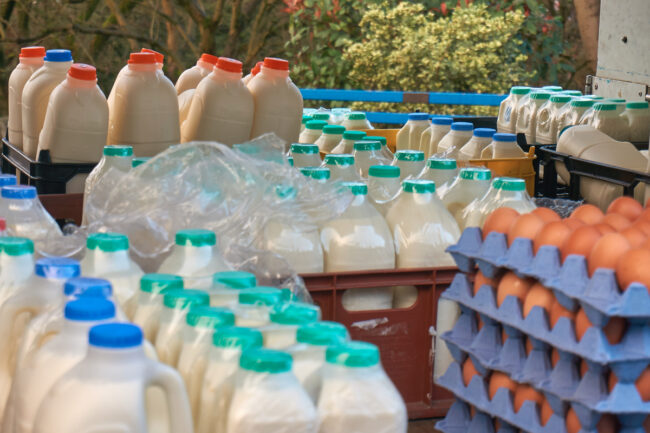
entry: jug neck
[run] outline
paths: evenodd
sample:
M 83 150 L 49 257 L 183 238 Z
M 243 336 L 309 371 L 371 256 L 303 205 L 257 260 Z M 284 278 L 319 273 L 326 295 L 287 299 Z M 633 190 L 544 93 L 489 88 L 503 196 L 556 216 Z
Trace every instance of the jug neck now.
M 385 375 L 380 365 L 375 365 L 368 367 L 348 367 L 327 363 L 326 364 L 326 372 L 323 376 L 341 379 L 348 381 L 360 378 L 372 378 L 374 377 L 379 378 Z
M 127 270 L 131 268 L 131 262 L 128 254 L 128 250 L 123 250 L 111 252 L 105 252 L 98 249 L 96 250 L 90 250 L 87 252 L 93 256 L 91 261 L 93 264 L 95 272 L 99 275 L 118 272 Z
M 47 70 L 51 70 L 57 72 L 67 72 L 70 68 L 73 62 L 72 61 L 58 62 L 44 61 L 43 65 Z
M 12 256 L 5 254 L 0 254 L 0 276 L 3 281 L 12 280 L 20 280 L 25 279 L 31 275 L 32 275 L 35 264 L 34 263 L 34 259 L 32 254 L 24 254 L 16 256 Z
M 262 66 L 261 69 L 262 76 L 266 78 L 274 79 L 289 78 L 289 70 L 282 70 L 267 68 L 269 67 Z
M 213 361 L 218 362 L 230 362 L 238 364 L 242 351 L 238 348 L 231 348 L 212 346 L 210 350 L 210 356 Z
M 196 64 L 196 66 L 205 70 L 209 71 L 209 72 L 213 70 L 214 65 L 210 63 L 200 60 L 198 60 Z
M 80 321 L 65 319 L 64 321 L 62 330 L 60 334 L 63 338 L 67 338 L 71 339 L 80 340 L 87 343 L 89 331 L 93 326 L 108 322 L 107 320 L 97 321 Z
M 41 57 L 22 57 L 18 60 L 20 64 L 25 66 L 34 67 L 34 66 L 39 67 L 43 66 L 44 62 L 43 58 Z
M 129 172 L 132 167 L 132 157 L 118 156 L 107 156 L 103 156 L 104 160 L 104 166 L 107 168 L 113 168 L 118 170 L 122 172 Z
M 181 256 L 184 262 L 193 262 L 195 265 L 208 263 L 212 258 L 214 254 L 213 248 L 214 250 L 215 246 L 210 245 L 197 247 L 189 245 L 181 246 L 176 245 L 176 248 L 179 249 L 180 256 Z
M 110 380 L 121 380 L 141 377 L 146 374 L 143 368 L 147 359 L 145 354 L 143 345 L 136 346 L 130 348 L 110 349 L 89 345 L 85 362 L 89 363 L 92 366 L 87 370 L 92 374 L 104 377 Z
M 97 80 L 83 80 L 75 78 L 68 76 L 65 82 L 66 86 L 72 88 L 77 88 L 92 89 L 97 86 Z
M 432 203 L 435 198 L 433 193 L 420 193 L 404 192 L 402 196 L 403 196 L 405 200 L 408 200 L 417 205 L 424 205 Z
M 162 71 L 162 63 L 160 67 L 158 67 L 158 64 L 143 64 L 131 63 L 127 65 L 127 66 L 130 71 L 145 72 L 155 73 L 159 70 Z
M 376 177 L 372 176 L 374 177 L 369 177 L 369 188 L 373 189 L 379 187 L 384 187 L 392 191 L 395 191 L 399 189 L 401 184 L 399 177 L 390 178 L 386 177 L 382 178 L 383 177 Z
M 226 71 L 215 66 L 210 76 L 214 80 L 220 82 L 226 81 L 227 82 L 231 82 L 238 81 L 242 79 L 242 73 L 232 72 Z

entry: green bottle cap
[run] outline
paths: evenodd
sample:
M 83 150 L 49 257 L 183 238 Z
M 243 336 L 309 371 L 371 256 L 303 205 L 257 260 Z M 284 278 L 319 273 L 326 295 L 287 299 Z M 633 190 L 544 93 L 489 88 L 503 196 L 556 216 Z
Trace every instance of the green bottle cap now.
M 281 302 L 283 297 L 281 289 L 271 287 L 257 286 L 257 287 L 240 291 L 238 299 L 240 304 L 249 305 L 255 305 L 272 306 Z
M 189 326 L 196 327 L 214 329 L 221 327 L 225 327 L 234 326 L 235 322 L 235 316 L 233 312 L 226 308 L 205 306 L 191 306 L 186 317 L 186 322 Z
M 354 195 L 367 195 L 368 193 L 368 188 L 366 184 L 361 182 L 343 182 L 342 185 L 346 188 Z
M 216 234 L 210 230 L 198 229 L 185 229 L 177 232 L 175 238 L 176 245 L 181 246 L 192 246 L 196 247 L 211 246 L 215 246 L 217 241 Z
M 208 293 L 200 290 L 189 289 L 185 290 L 177 289 L 172 290 L 168 290 L 164 293 L 163 304 L 166 307 L 172 309 L 183 309 L 195 306 L 208 306 L 210 299 Z
M 380 355 L 378 347 L 372 344 L 363 342 L 347 342 L 342 344 L 328 347 L 326 353 L 326 359 L 327 363 L 354 368 L 361 368 L 374 366 L 380 363 Z
M 9 256 L 17 256 L 29 254 L 34 254 L 34 245 L 32 240 L 26 238 L 14 237 L 0 237 L 0 252 L 1 252 Z
M 424 161 L 424 152 L 416 150 L 400 150 L 395 153 L 396 160 L 405 161 L 409 161 L 413 162 L 420 161 Z
M 428 159 L 428 164 L 429 168 L 433 169 L 442 170 L 457 170 L 457 164 L 456 160 L 452 159 L 442 158 L 436 158 L 432 157 Z
M 427 193 L 435 193 L 436 188 L 434 182 L 429 180 L 420 180 L 408 179 L 403 182 L 402 187 L 404 192 L 411 193 L 418 193 L 422 194 Z
M 107 156 L 116 157 L 131 157 L 133 154 L 133 150 L 132 146 L 124 145 L 109 145 L 104 147 L 103 151 L 103 155 Z
M 342 343 L 349 339 L 349 334 L 345 326 L 337 322 L 323 321 L 303 325 L 298 328 L 296 335 L 297 342 L 307 344 L 319 346 L 330 346 Z
M 489 169 L 480 167 L 468 167 L 466 168 L 462 168 L 460 172 L 460 178 L 467 180 L 481 180 L 483 181 L 491 179 L 491 172 Z
M 494 182 L 500 180 L 496 188 L 506 191 L 526 191 L 526 183 L 523 179 L 507 177 L 496 178 Z
M 263 335 L 259 330 L 251 328 L 237 327 L 221 327 L 216 329 L 213 335 L 213 345 L 216 347 L 228 349 L 238 349 L 243 350 L 263 347 Z
M 114 252 L 128 250 L 129 248 L 129 241 L 127 236 L 119 233 L 93 233 L 87 239 L 87 249 L 92 250 L 98 250 L 105 252 Z
M 329 154 L 325 156 L 324 161 L 326 165 L 349 166 L 354 165 L 354 156 L 350 154 Z
M 289 372 L 292 368 L 292 358 L 290 354 L 284 352 L 273 350 L 257 348 L 258 349 L 248 349 L 243 352 L 240 358 L 240 367 L 245 370 L 261 373 L 275 374 Z
M 147 274 L 142 277 L 140 283 L 140 290 L 149 293 L 156 293 L 158 294 L 163 293 L 168 290 L 174 290 L 183 289 L 184 286 L 183 279 L 179 276 L 167 274 L 158 274 L 154 273 L 152 274 Z
M 237 271 L 222 271 L 214 274 L 213 281 L 215 285 L 237 290 L 253 288 L 255 287 L 257 283 L 255 275 L 249 272 Z
M 301 325 L 317 321 L 320 317 L 320 308 L 314 305 L 298 302 L 286 302 L 274 305 L 269 314 L 270 321 L 277 324 L 286 325 Z
M 292 154 L 319 154 L 319 148 L 316 144 L 312 144 L 292 143 L 290 149 Z
M 369 173 L 368 171 L 370 177 L 385 178 L 399 178 L 401 170 L 398 166 L 382 165 L 374 165 L 369 168 Z

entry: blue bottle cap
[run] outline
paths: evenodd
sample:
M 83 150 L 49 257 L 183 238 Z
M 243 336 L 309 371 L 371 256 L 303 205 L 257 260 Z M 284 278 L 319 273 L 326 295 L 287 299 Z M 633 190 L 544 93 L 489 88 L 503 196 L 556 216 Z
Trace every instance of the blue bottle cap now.
M 419 121 L 424 121 L 429 119 L 429 114 L 427 113 L 412 113 L 408 114 L 408 120 Z
M 0 187 L 10 186 L 18 184 L 17 183 L 17 179 L 15 175 L 5 174 L 0 174 Z
M 473 127 L 473 124 L 469 122 L 454 122 L 450 125 L 452 130 L 461 131 L 472 131 Z
M 7 186 L 1 188 L 1 193 L 2 198 L 11 199 L 34 199 L 37 197 L 37 193 L 36 188 L 32 186 L 18 185 L 11 186 Z
M 62 49 L 52 49 L 46 51 L 46 55 L 44 58 L 45 61 L 52 62 L 65 62 L 73 60 L 70 50 Z
M 97 278 L 81 277 L 69 279 L 64 285 L 64 295 L 68 297 L 96 297 L 107 298 L 112 295 L 112 285 L 106 280 Z
M 77 260 L 61 257 L 51 257 L 49 258 L 42 258 L 37 261 L 35 267 L 35 274 L 41 278 L 56 279 L 61 279 L 65 280 L 80 276 L 80 264 Z
M 143 340 L 143 334 L 141 329 L 136 325 L 125 323 L 112 323 L 108 324 L 97 325 L 91 328 L 89 334 L 89 345 L 97 347 L 111 349 L 122 349 L 136 347 L 141 345 Z
M 67 302 L 64 311 L 65 318 L 69 320 L 80 321 L 94 321 L 111 319 L 115 317 L 115 307 L 112 301 L 101 298 L 79 298 L 81 299 Z

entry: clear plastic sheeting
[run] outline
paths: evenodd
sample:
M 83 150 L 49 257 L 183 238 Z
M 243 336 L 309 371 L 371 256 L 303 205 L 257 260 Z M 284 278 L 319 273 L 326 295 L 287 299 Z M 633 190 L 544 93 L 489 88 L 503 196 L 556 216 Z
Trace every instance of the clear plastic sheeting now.
M 546 207 L 551 209 L 557 213 L 562 218 L 568 218 L 575 209 L 584 203 L 582 200 L 578 201 L 567 199 L 555 198 L 557 199 L 549 198 L 534 198 L 533 200 L 537 207 Z

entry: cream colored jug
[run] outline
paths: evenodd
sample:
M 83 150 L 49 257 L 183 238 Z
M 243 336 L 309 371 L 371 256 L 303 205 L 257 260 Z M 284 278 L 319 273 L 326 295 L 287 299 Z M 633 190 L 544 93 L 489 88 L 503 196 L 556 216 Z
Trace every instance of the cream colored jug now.
M 23 143 L 22 116 L 22 96 L 24 87 L 31 76 L 36 70 L 43 66 L 46 53 L 44 47 L 36 46 L 31 47 L 22 47 L 19 57 L 19 62 L 10 75 L 8 85 L 8 124 L 7 129 L 9 142 L 19 149 L 22 149 Z

